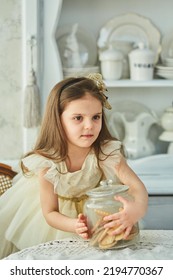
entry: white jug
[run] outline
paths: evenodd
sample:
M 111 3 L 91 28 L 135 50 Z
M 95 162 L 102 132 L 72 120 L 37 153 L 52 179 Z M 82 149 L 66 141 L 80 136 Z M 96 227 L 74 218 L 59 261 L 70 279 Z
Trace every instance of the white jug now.
M 157 123 L 157 119 L 155 115 L 148 112 L 142 112 L 136 116 L 132 118 L 128 113 L 129 112 L 114 112 L 111 117 L 109 122 L 114 123 L 115 132 L 116 130 L 116 121 L 115 121 L 118 117 L 122 122 L 124 127 L 125 133 L 124 139 L 122 140 L 125 147 L 125 151 L 127 152 L 127 157 L 131 159 L 134 159 L 151 155 L 155 152 L 155 148 L 154 145 L 148 136 L 149 136 L 149 131 L 152 125 L 156 123 Z

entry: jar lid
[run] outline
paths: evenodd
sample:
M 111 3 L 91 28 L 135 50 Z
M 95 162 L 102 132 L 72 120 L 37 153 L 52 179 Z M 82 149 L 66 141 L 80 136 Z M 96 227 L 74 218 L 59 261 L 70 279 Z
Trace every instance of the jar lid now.
M 108 49 L 105 51 L 101 52 L 99 58 L 101 61 L 106 60 L 121 60 L 123 59 L 123 55 L 122 52 L 119 51 L 113 48 L 111 44 Z
M 134 50 L 132 50 L 129 54 L 130 57 L 139 58 L 143 57 L 147 58 L 145 57 L 152 59 L 154 62 L 155 56 L 155 55 L 153 51 L 145 47 L 144 43 L 143 42 L 139 42 L 141 43 L 138 43 L 138 48 Z
M 115 195 L 126 191 L 130 188 L 129 187 L 125 185 L 112 185 L 110 186 L 105 185 L 98 187 L 87 192 L 86 194 L 89 196 L 96 197 L 100 197 L 100 198 L 102 197 Z

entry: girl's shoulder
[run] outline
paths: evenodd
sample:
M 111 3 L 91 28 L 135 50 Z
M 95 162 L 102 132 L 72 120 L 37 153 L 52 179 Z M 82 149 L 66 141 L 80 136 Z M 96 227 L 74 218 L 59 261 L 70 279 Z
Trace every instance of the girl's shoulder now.
M 117 152 L 119 153 L 122 147 L 122 142 L 118 140 L 111 140 L 107 141 L 104 141 L 104 142 L 101 147 L 101 149 L 103 153 L 109 155 L 107 154 L 117 153 Z
M 100 165 L 106 165 L 117 164 L 119 163 L 123 155 L 122 154 L 122 145 L 121 141 L 116 140 L 113 140 L 109 141 L 105 141 L 102 146 L 101 148 L 101 152 L 99 156 L 100 161 Z

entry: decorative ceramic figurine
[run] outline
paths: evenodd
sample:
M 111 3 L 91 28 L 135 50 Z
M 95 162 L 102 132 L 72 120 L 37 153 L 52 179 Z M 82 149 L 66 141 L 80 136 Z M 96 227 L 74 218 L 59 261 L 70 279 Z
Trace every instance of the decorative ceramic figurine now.
M 82 61 L 80 55 L 79 44 L 77 39 L 77 35 L 78 25 L 76 22 L 72 27 L 72 33 L 67 36 L 65 48 L 64 52 L 64 56 L 66 59 L 67 63 L 66 63 L 69 68 L 82 67 Z

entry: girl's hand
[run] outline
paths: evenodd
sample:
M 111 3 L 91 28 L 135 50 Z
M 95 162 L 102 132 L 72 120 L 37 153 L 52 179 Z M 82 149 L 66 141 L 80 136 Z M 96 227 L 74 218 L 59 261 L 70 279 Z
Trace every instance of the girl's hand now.
M 86 216 L 82 215 L 84 214 L 79 214 L 78 217 L 75 227 L 75 231 L 78 235 L 84 239 L 88 239 L 89 237 L 87 224 L 87 220 Z
M 140 205 L 136 205 L 138 204 L 134 202 L 136 201 L 129 201 L 126 199 L 120 196 L 116 196 L 115 198 L 116 200 L 121 202 L 123 205 L 122 209 L 118 212 L 104 217 L 104 221 L 107 222 L 104 227 L 107 228 L 114 228 L 116 229 L 112 231 L 111 235 L 116 235 L 122 233 L 120 232 L 124 232 L 124 239 L 126 239 L 130 233 L 134 224 L 139 220 L 140 216 Z

